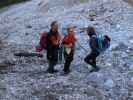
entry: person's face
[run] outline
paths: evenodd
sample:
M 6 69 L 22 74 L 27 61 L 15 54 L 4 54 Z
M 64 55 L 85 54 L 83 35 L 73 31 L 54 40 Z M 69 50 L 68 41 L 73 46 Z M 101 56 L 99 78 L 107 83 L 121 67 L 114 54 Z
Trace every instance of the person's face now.
M 71 28 L 68 30 L 68 34 L 73 35 L 75 33 L 73 28 Z
M 52 31 L 57 32 L 58 30 L 58 24 L 56 22 L 52 27 Z

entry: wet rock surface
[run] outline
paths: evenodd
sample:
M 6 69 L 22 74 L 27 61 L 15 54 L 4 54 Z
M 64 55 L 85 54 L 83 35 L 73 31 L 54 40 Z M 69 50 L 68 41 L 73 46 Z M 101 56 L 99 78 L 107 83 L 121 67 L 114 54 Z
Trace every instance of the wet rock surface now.
M 132 22 L 133 12 L 132 7 L 120 0 L 109 0 L 111 1 L 103 0 L 101 3 L 101 0 L 90 0 L 88 3 L 86 0 L 80 4 L 78 0 L 76 0 L 76 4 L 68 5 L 75 0 L 70 1 L 66 1 L 68 4 L 63 3 L 59 0 L 57 4 L 51 4 L 52 2 L 40 0 L 34 0 L 23 4 L 16 5 L 5 11 L 0 14 L 0 30 L 1 32 L 0 37 L 2 41 L 0 45 L 4 43 L 5 46 L 0 47 L 0 100 L 132 100 L 133 98 L 133 47 L 132 43 L 133 39 L 133 26 Z M 46 58 L 46 51 L 43 52 L 43 58 L 35 57 L 20 57 L 14 56 L 14 53 L 23 52 L 35 52 L 35 47 L 39 40 L 39 33 L 43 31 L 48 31 L 50 22 L 56 19 L 61 25 L 60 31 L 64 33 L 66 28 L 68 24 L 73 24 L 76 28 L 78 41 L 88 50 L 87 52 L 77 44 L 75 58 L 71 66 L 71 73 L 67 75 L 62 75 L 63 64 L 57 64 L 56 69 L 60 71 L 55 74 L 50 74 L 46 73 L 47 68 L 48 66 Z M 83 60 L 85 56 L 89 53 L 88 38 L 84 32 L 80 32 L 79 28 L 84 28 L 89 25 L 94 25 L 99 33 L 103 33 L 111 35 L 112 41 L 111 46 L 105 53 L 100 55 L 97 60 L 100 71 L 91 73 L 89 72 L 91 67 L 85 64 Z M 45 9 L 43 5 L 49 3 L 49 9 Z M 61 5 L 65 5 L 64 10 L 60 11 Z M 90 21 L 91 17 L 95 20 Z
M 24 49 L 25 50 L 29 51 L 30 49 L 31 51 L 30 46 L 26 46 L 25 45 L 26 49 L 20 46 L 16 45 L 15 44 L 15 49 L 13 44 L 3 49 L 1 56 L 7 54 L 7 56 L 3 58 L 3 62 L 9 64 L 8 67 L 1 67 L 0 72 L 0 78 L 1 82 L 0 87 L 0 95 L 2 99 L 0 100 L 10 100 L 28 100 L 26 99 L 37 100 L 71 100 L 106 100 L 111 99 L 116 100 L 120 99 L 121 100 L 128 100 L 130 97 L 132 100 L 132 91 L 133 83 L 132 85 L 133 80 L 132 76 L 133 72 L 132 65 L 133 64 L 132 60 L 132 56 L 130 56 L 126 53 L 124 57 L 123 58 L 120 50 L 118 53 L 117 49 L 113 49 L 110 53 L 106 53 L 100 57 L 98 59 L 98 64 L 100 68 L 100 72 L 96 72 L 90 73 L 88 68 L 87 65 L 82 62 L 79 64 L 74 65 L 74 61 L 71 67 L 71 73 L 67 75 L 63 75 L 62 73 L 63 65 L 57 65 L 56 67 L 59 71 L 58 73 L 54 74 L 50 74 L 46 73 L 47 65 L 48 67 L 47 62 L 45 62 L 46 58 L 30 57 L 19 57 L 13 56 L 13 53 L 20 50 L 20 51 Z M 10 65 L 10 63 L 12 63 L 15 65 Z M 126 51 L 127 50 L 123 51 L 121 52 L 126 52 Z

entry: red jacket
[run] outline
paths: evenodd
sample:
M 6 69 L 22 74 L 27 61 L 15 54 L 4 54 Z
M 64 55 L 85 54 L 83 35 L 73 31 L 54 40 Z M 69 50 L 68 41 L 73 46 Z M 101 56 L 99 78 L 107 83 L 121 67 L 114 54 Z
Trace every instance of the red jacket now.
M 40 52 L 45 49 L 46 49 L 46 42 L 47 32 L 42 32 L 44 33 L 41 33 L 39 44 L 39 47 L 36 48 L 36 52 Z
M 51 39 L 52 44 L 55 46 L 59 46 L 60 44 L 61 38 L 60 34 L 55 35 L 51 36 L 50 41 Z
M 70 44 L 76 45 L 75 44 L 75 43 L 77 40 L 75 36 L 76 35 L 69 35 L 65 36 L 63 40 L 63 44 L 69 45 Z

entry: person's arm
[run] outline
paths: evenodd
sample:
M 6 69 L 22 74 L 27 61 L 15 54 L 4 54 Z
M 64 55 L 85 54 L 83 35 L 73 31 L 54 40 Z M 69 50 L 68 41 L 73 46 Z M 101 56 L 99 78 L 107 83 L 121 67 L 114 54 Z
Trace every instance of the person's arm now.
M 80 43 L 79 41 L 76 42 L 78 46 L 79 45 L 85 52 L 88 52 L 88 50 L 83 47 Z
M 96 37 L 91 37 L 90 40 L 90 46 L 92 50 L 95 50 L 97 48 Z

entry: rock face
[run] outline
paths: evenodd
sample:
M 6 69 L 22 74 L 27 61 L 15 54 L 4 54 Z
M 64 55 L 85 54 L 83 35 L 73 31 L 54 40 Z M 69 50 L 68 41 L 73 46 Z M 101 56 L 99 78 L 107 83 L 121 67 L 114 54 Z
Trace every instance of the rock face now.
M 123 0 L 126 2 L 133 6 L 133 0 Z
M 0 37 L 2 41 L 0 44 L 4 44 L 3 39 L 6 43 L 6 46 L 1 48 L 0 49 L 0 100 L 133 100 L 133 41 L 133 8 L 126 3 L 121 0 L 88 0 L 68 0 L 32 0 L 23 4 L 11 6 L 10 9 L 5 10 L 0 13 Z M 65 34 L 67 26 L 71 24 L 74 25 L 77 33 L 76 35 L 78 40 L 82 46 L 77 45 L 75 55 L 73 62 L 71 66 L 71 73 L 67 75 L 62 75 L 63 64 L 58 64 L 55 68 L 60 71 L 55 74 L 50 74 L 46 73 L 47 68 L 48 66 L 46 58 L 46 51 L 42 52 L 44 58 L 39 58 L 35 56 L 22 57 L 14 56 L 14 53 L 25 52 L 35 52 L 35 47 L 39 41 L 39 34 L 44 31 L 48 31 L 50 23 L 54 20 L 57 20 L 60 25 L 60 33 Z M 81 32 L 80 28 L 85 30 L 88 25 L 92 25 L 96 27 L 97 33 L 104 34 L 108 34 L 111 38 L 111 47 L 104 53 L 99 56 L 97 60 L 97 63 L 100 68 L 99 72 L 90 73 L 91 66 L 85 64 L 84 61 L 85 56 L 89 53 L 88 37 L 84 31 Z
M 80 5 L 79 4 L 88 2 L 90 0 L 62 0 L 64 1 L 60 0 L 43 0 L 39 3 L 40 9 L 41 11 L 45 13 L 50 10 L 54 10 L 55 11 L 60 9 L 61 12 L 67 8 L 71 8 L 76 5 Z

